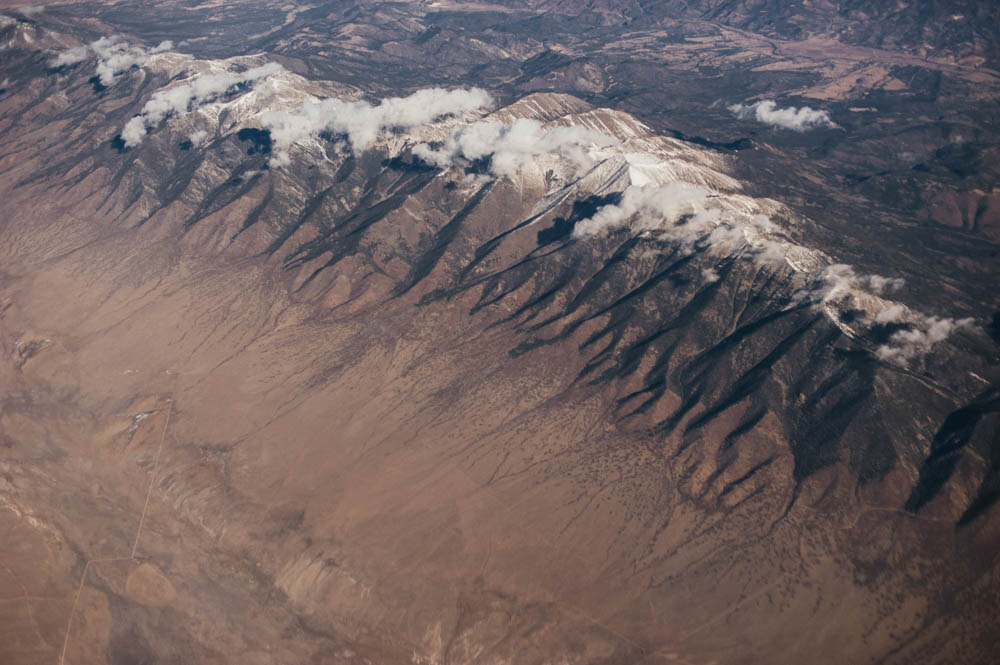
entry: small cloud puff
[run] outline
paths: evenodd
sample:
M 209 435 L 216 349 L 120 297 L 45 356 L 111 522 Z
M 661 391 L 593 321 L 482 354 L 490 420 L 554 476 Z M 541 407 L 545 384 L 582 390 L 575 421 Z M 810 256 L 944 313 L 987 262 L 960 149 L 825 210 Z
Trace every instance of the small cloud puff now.
M 791 107 L 779 109 L 773 100 L 763 100 L 750 105 L 736 104 L 727 107 L 731 112 L 741 119 L 752 119 L 764 124 L 799 132 L 819 127 L 837 127 L 826 111 L 814 109 L 807 106 L 799 108 Z
M 905 306 L 897 303 L 879 312 L 875 318 L 876 323 L 885 325 L 885 324 L 901 322 L 905 317 L 907 310 Z
M 330 99 L 307 103 L 293 112 L 273 111 L 260 115 L 261 125 L 270 132 L 273 143 L 271 167 L 287 166 L 290 162 L 289 150 L 295 143 L 315 137 L 324 132 L 344 135 L 355 153 L 363 151 L 387 131 L 404 131 L 429 123 L 446 116 L 478 110 L 492 105 L 492 99 L 483 89 L 455 90 L 428 88 L 406 97 L 388 98 L 375 105 L 362 101 L 349 101 Z
M 181 84 L 158 90 L 144 106 L 141 113 L 129 120 L 120 134 L 126 147 L 133 147 L 139 144 L 147 133 L 147 129 L 154 127 L 170 115 L 185 112 L 192 106 L 196 107 L 224 93 L 235 86 L 246 83 L 250 83 L 284 71 L 283 67 L 276 63 L 269 63 L 238 73 L 227 72 L 200 76 Z
M 114 82 L 117 75 L 128 70 L 132 67 L 144 65 L 149 56 L 141 49 L 133 47 L 122 49 L 101 57 L 97 67 L 96 72 L 101 84 L 106 87 L 111 86 Z
M 838 300 L 856 290 L 862 290 L 877 294 L 881 294 L 900 289 L 906 284 L 902 278 L 889 278 L 872 274 L 858 274 L 852 266 L 845 264 L 832 264 L 814 274 L 818 285 L 814 282 L 811 294 L 818 295 L 817 305 Z
M 958 320 L 930 315 L 909 309 L 903 304 L 895 303 L 879 311 L 872 320 L 876 325 L 901 324 L 906 327 L 894 332 L 886 343 L 876 347 L 875 355 L 881 360 L 906 367 L 917 358 L 929 353 L 934 345 L 944 340 L 960 329 L 972 327 L 974 319 L 968 318 Z M 862 290 L 872 293 L 881 294 L 902 288 L 904 281 L 898 278 L 888 278 L 876 275 L 860 275 L 850 266 L 843 264 L 835 264 L 827 267 L 818 273 L 820 283 L 818 305 L 850 297 L 853 291 Z
M 96 72 L 101 84 L 106 87 L 113 85 L 117 75 L 135 66 L 142 66 L 148 59 L 150 55 L 173 49 L 173 43 L 168 40 L 162 42 L 148 51 L 140 47 L 128 45 L 120 36 L 114 35 L 110 37 L 103 37 L 87 45 L 69 49 L 58 54 L 50 62 L 51 66 L 58 67 L 76 64 L 96 55 L 98 62 Z
M 724 210 L 715 200 L 716 194 L 701 186 L 684 182 L 673 182 L 665 185 L 634 185 L 625 189 L 618 203 L 602 207 L 591 217 L 576 224 L 573 233 L 578 238 L 596 235 L 613 228 L 627 226 L 635 231 L 652 235 L 659 239 L 679 243 L 682 249 L 688 252 L 710 250 L 728 253 L 743 252 L 750 258 L 761 263 L 784 262 L 786 251 L 783 244 L 768 237 L 775 229 L 773 222 L 764 214 L 750 215 Z M 704 275 L 708 281 L 714 281 L 710 272 Z
M 33 5 L 29 6 L 25 6 L 18 9 L 19 12 L 26 17 L 32 17 L 42 13 L 45 9 L 45 7 L 41 5 Z
M 975 321 L 971 318 L 955 319 L 915 313 L 907 319 L 908 328 L 894 332 L 887 343 L 876 348 L 876 356 L 884 361 L 906 366 L 917 357 L 927 354 L 934 345 L 944 340 L 958 330 L 973 327 Z M 898 305 L 889 308 L 880 314 L 881 322 L 902 321 L 903 310 Z
M 494 121 L 479 122 L 456 128 L 438 149 L 424 143 L 415 147 L 413 154 L 434 165 L 444 168 L 459 164 L 467 163 L 490 156 L 490 171 L 499 176 L 512 176 L 525 165 L 542 154 L 556 154 L 575 165 L 579 169 L 592 165 L 593 161 L 588 154 L 590 147 L 611 145 L 616 141 L 602 133 L 581 127 L 563 127 L 545 128 L 537 119 L 520 118 L 508 125 Z
M 85 61 L 91 57 L 91 47 L 88 45 L 68 49 L 59 53 L 50 62 L 51 67 L 58 67 L 76 64 Z
M 206 130 L 202 129 L 203 130 L 197 130 L 191 133 L 188 138 L 192 145 L 196 147 L 202 145 L 208 138 L 210 133 Z
M 573 232 L 576 237 L 592 236 L 613 228 L 627 225 L 638 231 L 662 230 L 672 235 L 679 235 L 693 242 L 698 238 L 716 229 L 721 216 L 719 210 L 706 207 L 711 192 L 700 186 L 683 182 L 674 182 L 661 186 L 653 185 L 631 186 L 625 189 L 618 203 L 602 207 L 591 217 L 576 224 Z

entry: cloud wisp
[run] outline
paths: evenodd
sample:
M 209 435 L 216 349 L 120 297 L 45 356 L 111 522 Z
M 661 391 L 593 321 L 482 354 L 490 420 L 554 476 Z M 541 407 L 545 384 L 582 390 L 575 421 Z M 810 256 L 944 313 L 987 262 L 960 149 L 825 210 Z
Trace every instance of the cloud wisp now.
M 118 75 L 134 66 L 143 66 L 151 55 L 173 49 L 173 43 L 167 40 L 148 50 L 135 46 L 131 46 L 119 36 L 115 35 L 110 37 L 102 37 L 87 45 L 69 49 L 58 54 L 50 62 L 51 66 L 58 67 L 76 64 L 87 60 L 93 57 L 97 58 L 96 74 L 102 86 L 109 87 L 114 83 Z
M 287 166 L 290 162 L 290 148 L 297 143 L 327 133 L 343 136 L 355 153 L 362 152 L 386 132 L 407 131 L 447 116 L 476 111 L 491 106 L 493 101 L 489 94 L 478 88 L 463 90 L 449 90 L 441 88 L 428 88 L 405 97 L 388 98 L 375 105 L 362 101 L 349 101 L 333 98 L 304 104 L 295 111 L 269 111 L 260 116 L 261 125 L 270 132 L 273 143 L 272 167 Z
M 200 146 L 208 140 L 210 134 L 207 130 L 202 129 L 194 131 L 188 135 L 188 139 L 194 147 Z
M 594 236 L 613 228 L 627 226 L 639 232 L 656 230 L 691 243 L 717 225 L 721 218 L 720 211 L 707 209 L 707 204 L 710 191 L 700 186 L 683 182 L 674 182 L 664 185 L 628 186 L 623 192 L 619 203 L 601 207 L 592 217 L 577 223 L 572 234 L 577 237 Z
M 809 293 L 815 300 L 817 304 L 824 304 L 834 302 L 857 291 L 864 291 L 880 295 L 901 289 L 905 284 L 904 280 L 900 278 L 889 278 L 872 274 L 858 274 L 852 266 L 838 263 L 830 265 L 814 273 L 813 284 Z
M 820 127 L 832 128 L 837 126 L 826 111 L 811 108 L 807 106 L 797 107 L 778 108 L 776 103 L 772 100 L 763 100 L 750 105 L 734 104 L 727 108 L 739 118 L 752 120 L 775 127 L 801 132 Z
M 174 47 L 174 43 L 170 40 L 164 40 L 156 46 L 149 49 L 148 53 L 151 55 L 172 50 Z
M 87 45 L 68 49 L 57 54 L 56 57 L 50 60 L 50 66 L 55 67 L 67 66 L 82 62 L 90 58 L 92 54 L 91 45 Z M 107 39 L 102 37 L 98 42 Z
M 134 147 L 140 144 L 149 129 L 156 126 L 170 115 L 186 112 L 216 98 L 237 86 L 255 82 L 267 77 L 284 71 L 283 67 L 276 63 L 269 63 L 241 72 L 224 72 L 199 76 L 181 84 L 158 90 L 144 106 L 140 114 L 130 119 L 121 132 L 121 137 L 126 147 Z
M 891 335 L 887 343 L 877 347 L 875 352 L 878 359 L 908 367 L 913 360 L 930 352 L 933 346 L 960 330 L 974 328 L 974 319 L 970 318 L 957 319 L 927 315 L 917 312 L 910 312 L 908 317 L 906 307 L 895 305 L 882 311 L 875 319 L 880 323 L 902 322 L 908 327 L 896 331 Z
M 497 176 L 512 176 L 525 165 L 544 154 L 558 154 L 561 158 L 574 164 L 578 170 L 594 163 L 589 154 L 589 148 L 611 145 L 617 141 L 606 135 L 586 128 L 573 126 L 546 128 L 537 119 L 520 118 L 509 124 L 492 121 L 479 122 L 455 128 L 441 146 L 437 147 L 422 143 L 414 148 L 413 154 L 431 164 L 443 168 L 470 163 L 490 156 L 490 171 Z

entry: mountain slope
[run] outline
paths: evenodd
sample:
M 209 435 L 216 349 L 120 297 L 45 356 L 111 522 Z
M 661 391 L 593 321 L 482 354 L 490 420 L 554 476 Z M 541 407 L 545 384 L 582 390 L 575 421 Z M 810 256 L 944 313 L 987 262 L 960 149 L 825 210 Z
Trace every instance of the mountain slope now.
M 362 150 L 355 120 L 393 111 L 354 105 L 342 125 L 316 126 L 286 142 L 291 126 L 312 116 L 299 108 L 324 98 L 359 104 L 364 92 L 349 81 L 325 82 L 283 70 L 248 79 L 270 56 L 203 59 L 168 49 L 115 73 L 110 86 L 92 78 L 101 55 L 53 68 L 54 54 L 76 45 L 69 34 L 20 22 L 10 30 L 34 35 L 4 72 L 0 302 L 4 529 L 18 545 L 3 551 L 10 662 L 192 662 L 519 663 L 816 662 L 990 662 L 996 635 L 997 348 L 977 290 L 964 290 L 951 311 L 921 296 L 921 248 L 897 247 L 879 272 L 845 239 L 740 177 L 761 158 L 686 141 L 622 111 L 552 90 L 438 115 L 428 122 L 384 125 Z M 172 90 L 189 95 L 161 119 L 149 104 Z M 198 98 L 197 85 L 219 75 L 234 77 L 219 92 Z M 129 146 L 125 129 L 138 113 L 146 133 Z M 989 262 L 968 260 L 987 283 Z M 482 155 L 472 138 L 494 140 Z M 952 334 L 934 338 L 942 320 Z

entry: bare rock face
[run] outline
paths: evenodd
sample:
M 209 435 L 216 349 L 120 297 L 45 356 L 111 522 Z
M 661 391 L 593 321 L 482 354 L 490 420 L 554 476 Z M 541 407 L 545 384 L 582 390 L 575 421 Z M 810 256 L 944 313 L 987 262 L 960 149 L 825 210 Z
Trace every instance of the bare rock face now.
M 622 32 L 617 3 L 602 3 L 601 50 L 565 38 L 563 53 L 537 45 L 573 22 L 524 8 L 400 5 L 288 8 L 260 1 L 240 9 L 151 4 L 190 33 L 191 48 L 155 44 L 182 36 L 164 28 L 146 47 L 85 45 L 117 31 L 142 34 L 136 5 L 92 5 L 93 20 L 73 6 L 5 20 L 0 34 L 11 44 L 0 111 L 0 663 L 614 663 L 991 662 L 999 633 L 996 619 L 1000 402 L 995 293 L 995 197 L 927 133 L 909 133 L 907 148 L 929 156 L 922 169 L 884 170 L 871 126 L 817 132 L 858 131 L 866 174 L 833 185 L 822 177 L 844 167 L 846 145 L 691 137 L 612 100 L 617 70 L 600 62 L 639 34 Z M 442 110 L 417 123 L 407 95 L 432 83 L 398 63 L 433 49 L 452 85 L 500 80 L 492 102 Z M 312 41 L 318 26 L 331 26 L 344 71 L 327 77 L 331 54 Z M 801 84 L 843 95 L 844 66 Z M 323 99 L 340 123 L 307 124 Z M 400 88 L 388 107 L 368 104 L 392 86 Z M 868 224 L 839 216 L 868 206 Z M 812 181 L 822 203 L 802 203 Z M 959 69 L 954 80 L 996 75 Z

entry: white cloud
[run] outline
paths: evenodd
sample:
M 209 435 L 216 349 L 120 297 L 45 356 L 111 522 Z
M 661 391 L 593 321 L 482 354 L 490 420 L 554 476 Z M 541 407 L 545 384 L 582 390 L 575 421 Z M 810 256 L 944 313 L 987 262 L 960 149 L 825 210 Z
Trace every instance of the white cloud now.
M 911 309 L 900 303 L 893 303 L 885 307 L 872 317 L 868 314 L 868 324 L 903 324 L 907 327 L 893 333 L 887 342 L 876 348 L 875 355 L 881 360 L 907 367 L 915 359 L 928 353 L 934 345 L 944 340 L 957 330 L 974 326 L 972 318 L 958 320 L 925 314 Z M 801 302 L 807 295 L 817 299 L 813 302 L 819 307 L 828 303 L 851 303 L 865 308 L 885 301 L 865 294 L 884 294 L 902 288 L 904 281 L 898 278 L 888 278 L 877 275 L 858 274 L 854 268 L 845 264 L 833 264 L 813 274 L 813 288 L 799 294 L 797 300 Z
M 501 176 L 511 176 L 526 164 L 542 154 L 558 154 L 565 160 L 574 164 L 578 169 L 591 165 L 593 161 L 588 153 L 591 147 L 612 145 L 616 141 L 604 134 L 581 127 L 564 127 L 544 128 L 541 122 L 533 119 L 520 118 L 508 125 L 493 121 L 480 122 L 462 126 L 454 129 L 442 146 L 436 149 L 426 144 L 417 145 L 412 153 L 432 164 L 444 168 L 491 156 L 490 169 L 494 174 Z
M 149 54 L 160 50 L 147 51 L 140 47 L 128 45 L 120 36 L 114 35 L 110 37 L 103 37 L 85 46 L 72 48 L 58 54 L 50 63 L 54 67 L 70 65 L 85 61 L 95 55 L 98 61 L 96 72 L 101 84 L 107 87 L 113 84 L 117 75 L 135 66 L 141 66 L 148 60 Z M 161 46 L 170 42 L 164 42 Z
M 906 282 L 899 278 L 889 278 L 872 274 L 858 274 L 852 266 L 845 264 L 832 264 L 817 272 L 814 277 L 819 281 L 818 287 L 814 284 L 811 294 L 819 293 L 819 303 L 826 303 L 838 300 L 856 291 L 865 291 L 877 294 L 881 294 L 902 288 Z
M 201 145 L 207 140 L 209 136 L 209 132 L 203 129 L 201 130 L 197 130 L 193 132 L 188 136 L 188 140 L 196 147 Z
M 346 101 L 338 99 L 329 99 L 305 104 L 294 112 L 274 111 L 260 115 L 262 126 L 270 132 L 273 143 L 272 166 L 279 167 L 290 163 L 289 149 L 296 143 L 317 136 L 324 131 L 345 135 L 352 148 L 356 153 L 364 150 L 388 130 L 407 130 L 432 122 L 444 116 L 478 110 L 492 105 L 492 98 L 483 90 L 476 88 L 465 90 L 448 90 L 441 88 L 432 88 L 419 91 L 407 97 L 388 98 L 376 105 L 361 101 Z
M 41 5 L 32 5 L 30 6 L 25 6 L 18 9 L 21 14 L 27 17 L 35 16 L 45 11 L 45 7 Z
M 912 360 L 929 352 L 934 345 L 944 340 L 958 330 L 972 327 L 974 323 L 973 318 L 955 319 L 915 313 L 907 322 L 911 325 L 907 329 L 895 331 L 887 343 L 876 348 L 876 355 L 881 360 L 907 366 Z
M 276 63 L 268 63 L 239 73 L 227 72 L 200 76 L 178 85 L 158 90 L 144 106 L 141 113 L 131 119 L 122 130 L 121 135 L 126 147 L 134 147 L 141 142 L 148 129 L 156 126 L 171 114 L 186 112 L 192 106 L 196 107 L 224 93 L 234 86 L 245 83 L 251 83 L 283 71 L 283 67 Z
M 768 125 L 800 132 L 819 127 L 837 127 L 826 111 L 814 109 L 807 106 L 799 108 L 791 107 L 779 109 L 773 100 L 763 100 L 750 105 L 736 104 L 727 107 L 731 112 L 741 119 L 752 119 Z
M 581 237 L 596 235 L 609 229 L 626 225 L 638 232 L 659 229 L 669 232 L 673 229 L 683 229 L 682 236 L 692 238 L 714 229 L 719 218 L 719 210 L 708 210 L 707 204 L 710 191 L 700 186 L 683 182 L 674 182 L 661 186 L 653 185 L 631 186 L 625 189 L 619 203 L 603 206 L 591 218 L 578 222 L 574 229 L 574 236 Z M 674 225 L 685 215 L 687 220 L 679 226 Z
M 134 66 L 140 66 L 146 62 L 148 56 L 140 51 L 134 50 L 114 54 L 107 58 L 100 61 L 97 67 L 96 72 L 101 84 L 106 87 L 113 85 L 116 76 Z
M 164 40 L 156 46 L 149 49 L 148 54 L 155 54 L 168 51 L 174 48 L 173 42 L 169 40 Z
M 876 323 L 882 324 L 895 323 L 899 322 L 903 320 L 907 311 L 905 306 L 897 303 L 879 312 L 875 318 Z
M 901 289 L 905 285 L 905 281 L 901 278 L 888 278 L 877 275 L 866 275 L 868 286 L 876 293 L 882 293 Z
M 86 60 L 91 57 L 91 51 L 89 46 L 81 46 L 68 49 L 60 53 L 50 61 L 51 66 L 57 67 L 75 64 Z
M 785 262 L 786 245 L 767 236 L 774 231 L 775 226 L 765 214 L 754 215 L 725 208 L 713 192 L 701 186 L 684 182 L 673 182 L 663 185 L 634 185 L 625 189 L 619 203 L 602 207 L 591 218 L 577 222 L 572 235 L 579 238 L 597 235 L 614 228 L 626 226 L 634 231 L 677 243 L 687 252 L 710 249 L 728 254 L 742 252 L 759 262 Z M 706 273 L 705 278 L 712 282 L 712 274 Z

